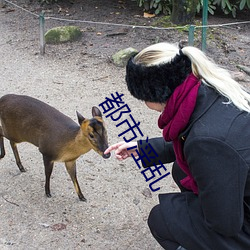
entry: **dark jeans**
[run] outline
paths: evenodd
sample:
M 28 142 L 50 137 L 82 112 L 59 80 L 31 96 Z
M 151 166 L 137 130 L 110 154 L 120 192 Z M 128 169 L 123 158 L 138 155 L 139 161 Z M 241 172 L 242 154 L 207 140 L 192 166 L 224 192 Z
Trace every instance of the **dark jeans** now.
M 151 211 L 148 218 L 148 225 L 152 234 L 154 237 L 163 248 L 169 250 L 175 250 L 181 245 L 176 242 L 174 237 L 170 232 L 165 222 L 160 210 L 160 205 L 156 205 Z M 186 177 L 185 173 L 181 170 L 176 161 L 173 165 L 172 171 L 172 175 L 174 180 L 182 192 L 189 191 L 180 185 L 180 180 Z

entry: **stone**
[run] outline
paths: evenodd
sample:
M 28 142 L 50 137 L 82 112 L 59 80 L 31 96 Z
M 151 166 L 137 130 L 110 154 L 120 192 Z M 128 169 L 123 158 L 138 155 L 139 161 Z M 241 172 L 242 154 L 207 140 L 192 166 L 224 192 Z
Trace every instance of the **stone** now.
M 130 47 L 119 51 L 112 56 L 113 63 L 117 66 L 120 67 L 125 67 L 130 57 L 134 55 L 139 52 L 135 49 Z
M 0 0 L 0 8 L 4 8 L 5 6 L 5 1 L 4 0 Z
M 243 72 L 231 72 L 231 74 L 232 78 L 236 81 L 247 81 L 246 74 Z
M 144 188 L 142 192 L 143 195 L 148 198 L 152 198 L 152 194 L 149 188 Z
M 61 43 L 77 41 L 82 35 L 82 32 L 79 27 L 75 26 L 62 26 L 60 27 L 56 27 L 49 30 L 45 33 L 45 42 L 48 44 L 57 44 Z

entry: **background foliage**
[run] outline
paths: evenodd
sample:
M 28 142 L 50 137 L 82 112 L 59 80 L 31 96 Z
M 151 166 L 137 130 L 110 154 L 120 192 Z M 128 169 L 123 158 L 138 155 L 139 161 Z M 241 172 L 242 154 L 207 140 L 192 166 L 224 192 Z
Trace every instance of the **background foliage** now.
M 241 11 L 245 9 L 250 9 L 250 0 L 208 0 L 208 10 L 211 15 L 215 14 L 216 10 L 220 9 L 222 10 L 224 14 L 230 14 L 234 17 L 236 17 L 237 13 L 237 11 Z M 136 1 L 139 7 L 142 7 L 146 11 L 153 13 L 157 15 L 161 13 L 165 15 L 170 15 L 171 13 L 172 5 L 172 1 L 175 1 L 173 0 L 130 0 L 132 1 Z M 42 4 L 50 4 L 58 2 L 60 2 L 60 0 L 37 0 Z M 197 7 L 197 13 L 200 13 L 202 9 L 203 4 L 203 0 L 199 0 Z M 189 1 L 193 1 L 191 0 L 186 0 Z
M 208 10 L 210 14 L 214 15 L 217 9 L 217 8 L 222 10 L 224 14 L 230 14 L 234 17 L 236 17 L 237 11 L 240 11 L 246 8 L 250 9 L 250 0 L 208 0 Z M 155 14 L 163 13 L 164 14 L 171 14 L 172 5 L 172 1 L 175 1 L 173 0 L 133 0 L 136 1 L 140 7 L 145 7 L 143 8 L 147 11 L 154 11 Z M 199 0 L 197 7 L 197 13 L 200 13 L 202 9 L 203 4 L 203 0 Z M 191 0 L 186 0 L 189 1 L 193 1 Z

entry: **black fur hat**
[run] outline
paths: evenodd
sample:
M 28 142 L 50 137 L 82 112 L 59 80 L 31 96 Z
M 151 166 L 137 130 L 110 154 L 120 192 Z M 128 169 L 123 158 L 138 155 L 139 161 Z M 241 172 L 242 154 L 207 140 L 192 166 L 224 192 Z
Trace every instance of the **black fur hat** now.
M 139 64 L 135 64 L 133 59 L 135 55 L 130 58 L 127 64 L 126 69 L 126 81 L 129 92 L 130 90 L 131 95 L 140 100 L 151 102 L 161 103 L 165 103 L 170 96 L 173 92 L 175 88 L 181 84 L 191 72 L 191 60 L 180 51 L 181 53 L 176 55 L 170 62 L 163 64 L 151 66 L 146 66 Z

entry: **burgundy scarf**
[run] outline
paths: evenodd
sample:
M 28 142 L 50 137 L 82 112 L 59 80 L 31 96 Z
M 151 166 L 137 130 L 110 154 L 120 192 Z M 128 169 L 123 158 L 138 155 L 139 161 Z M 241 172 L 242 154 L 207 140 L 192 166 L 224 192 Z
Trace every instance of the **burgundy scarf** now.
M 180 133 L 185 129 L 195 108 L 198 91 L 200 85 L 200 81 L 191 73 L 185 80 L 182 84 L 177 87 L 166 103 L 165 109 L 159 118 L 158 123 L 159 128 L 163 129 L 163 136 L 166 141 L 172 141 L 176 157 L 176 160 L 181 169 L 188 175 L 181 181 L 182 186 L 192 191 L 196 194 L 198 194 L 198 188 L 196 183 L 191 173 L 184 156 L 182 143 L 179 137 Z

